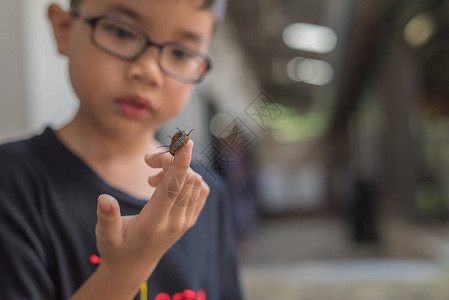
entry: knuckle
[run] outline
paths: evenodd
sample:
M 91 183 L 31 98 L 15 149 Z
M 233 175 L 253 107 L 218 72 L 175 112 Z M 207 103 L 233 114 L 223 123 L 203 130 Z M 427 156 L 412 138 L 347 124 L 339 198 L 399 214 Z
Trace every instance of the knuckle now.
M 98 240 L 101 234 L 100 235 L 100 230 L 98 224 L 95 229 L 95 235 L 97 239 Z
M 196 223 L 198 218 L 198 215 L 196 215 L 192 218 L 190 226 L 191 229 Z
M 196 174 L 197 176 L 199 181 L 201 182 L 205 181 L 203 179 L 203 176 L 197 173 Z
M 203 181 L 203 185 L 201 186 L 203 186 L 203 190 L 204 190 L 206 196 L 208 196 L 210 192 L 210 188 L 208 184 Z
M 178 220 L 170 223 L 168 227 L 168 233 L 176 235 L 185 231 L 185 226 L 184 222 Z
M 185 184 L 189 185 L 193 185 L 195 183 L 195 179 L 196 179 L 194 175 L 188 174 L 187 175 L 185 180 Z
M 185 193 L 179 194 L 176 200 L 175 204 L 180 207 L 183 207 L 188 206 L 188 202 L 190 194 L 186 192 Z
M 200 185 L 202 181 L 202 176 L 197 173 L 195 173 L 191 176 L 194 178 L 195 185 Z
M 147 226 L 143 228 L 142 231 L 143 236 L 148 239 L 153 237 L 155 236 L 162 235 L 163 233 L 163 229 L 158 226 L 153 227 L 149 226 Z
M 152 226 L 140 226 L 138 233 L 140 239 L 141 238 L 143 240 L 151 240 L 151 239 L 165 235 L 165 228 L 164 228 L 161 223 L 160 225 Z
M 113 247 L 118 245 L 118 241 L 111 236 L 103 233 L 102 230 L 97 227 L 95 230 L 96 239 L 98 243 L 102 243 L 101 244 L 106 246 Z
M 186 173 L 187 173 L 189 169 L 190 163 L 188 160 L 184 160 L 182 161 L 181 161 L 179 165 L 179 169 Z
M 164 190 L 168 192 L 166 193 L 177 193 L 177 192 L 179 189 L 179 178 L 176 176 L 174 176 L 170 178 L 166 178 L 162 180 L 161 184 Z
M 194 228 L 192 227 L 196 224 L 194 223 L 190 223 L 186 225 L 184 232 L 186 232 L 192 228 Z
M 97 224 L 100 224 L 104 226 L 109 226 L 117 221 L 115 216 L 109 216 L 102 214 L 104 213 L 99 212 L 98 214 L 97 212 L 97 220 L 98 218 Z

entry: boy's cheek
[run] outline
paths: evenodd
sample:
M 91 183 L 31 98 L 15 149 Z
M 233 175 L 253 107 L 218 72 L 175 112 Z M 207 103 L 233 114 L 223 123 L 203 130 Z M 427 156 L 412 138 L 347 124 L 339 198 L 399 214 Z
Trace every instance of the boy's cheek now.
M 162 99 L 163 102 L 165 100 L 168 105 L 164 105 L 166 111 L 167 119 L 170 119 L 176 116 L 186 106 L 192 95 L 193 87 L 191 84 L 178 83 L 172 87 L 171 93 L 167 93 L 166 99 Z

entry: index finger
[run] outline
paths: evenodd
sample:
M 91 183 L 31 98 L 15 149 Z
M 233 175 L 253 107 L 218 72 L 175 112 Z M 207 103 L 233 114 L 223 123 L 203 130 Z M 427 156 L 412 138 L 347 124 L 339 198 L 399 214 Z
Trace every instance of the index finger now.
M 157 187 L 148 203 L 144 207 L 142 210 L 141 215 L 147 215 L 149 216 L 154 213 L 159 216 L 166 216 L 172 208 L 174 202 L 170 199 L 174 199 L 179 193 L 182 188 L 189 169 L 192 153 L 193 142 L 189 141 L 186 145 L 177 152 L 174 159 L 174 163 L 168 167 L 160 183 Z
M 173 166 L 177 171 L 178 172 L 187 172 L 190 166 L 192 156 L 192 152 L 193 146 L 194 144 L 192 140 L 189 140 L 181 149 L 176 152 L 174 159 Z M 170 165 L 169 169 L 172 167 Z
M 193 141 L 189 141 L 186 145 L 179 150 L 175 155 L 174 162 L 167 170 L 164 175 L 159 186 L 156 189 L 154 193 L 162 193 L 165 197 L 169 199 L 173 198 L 177 196 L 184 185 L 185 179 L 188 173 L 192 155 Z

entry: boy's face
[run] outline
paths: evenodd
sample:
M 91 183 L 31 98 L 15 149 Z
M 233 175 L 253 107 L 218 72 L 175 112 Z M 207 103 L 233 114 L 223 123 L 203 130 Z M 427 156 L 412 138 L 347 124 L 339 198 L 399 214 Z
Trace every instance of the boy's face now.
M 49 8 L 49 15 L 53 25 L 59 51 L 69 58 L 69 72 L 73 87 L 80 100 L 79 119 L 109 133 L 130 135 L 155 129 L 178 113 L 188 100 L 193 86 L 166 75 L 160 69 L 158 63 L 159 51 L 157 47 L 150 47 L 134 61 L 127 61 L 113 56 L 95 46 L 90 40 L 92 27 L 80 19 L 71 16 L 57 7 L 53 6 Z M 175 42 L 205 54 L 213 31 L 214 19 L 211 11 L 200 8 L 201 1 L 191 0 L 84 0 L 78 10 L 81 14 L 94 17 L 110 15 L 143 30 L 151 41 L 158 43 Z

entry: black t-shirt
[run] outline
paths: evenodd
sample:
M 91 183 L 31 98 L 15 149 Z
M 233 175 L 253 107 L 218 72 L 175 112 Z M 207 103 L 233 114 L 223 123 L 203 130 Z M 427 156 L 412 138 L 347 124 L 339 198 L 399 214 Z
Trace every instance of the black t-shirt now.
M 146 202 L 135 198 L 109 185 L 61 143 L 51 129 L 47 128 L 42 134 L 26 140 L 0 145 L 0 299 L 68 299 L 98 266 L 90 260 L 92 255 L 99 255 L 96 246 L 95 232 L 97 196 L 103 193 L 111 194 L 119 201 L 122 215 L 137 215 Z M 147 283 L 148 289 L 147 299 L 171 299 L 166 296 L 184 300 L 179 294 L 186 295 L 185 299 L 203 299 L 212 300 L 241 300 L 235 253 L 235 245 L 227 190 L 220 180 L 211 185 L 210 195 L 196 223 L 164 256 Z

